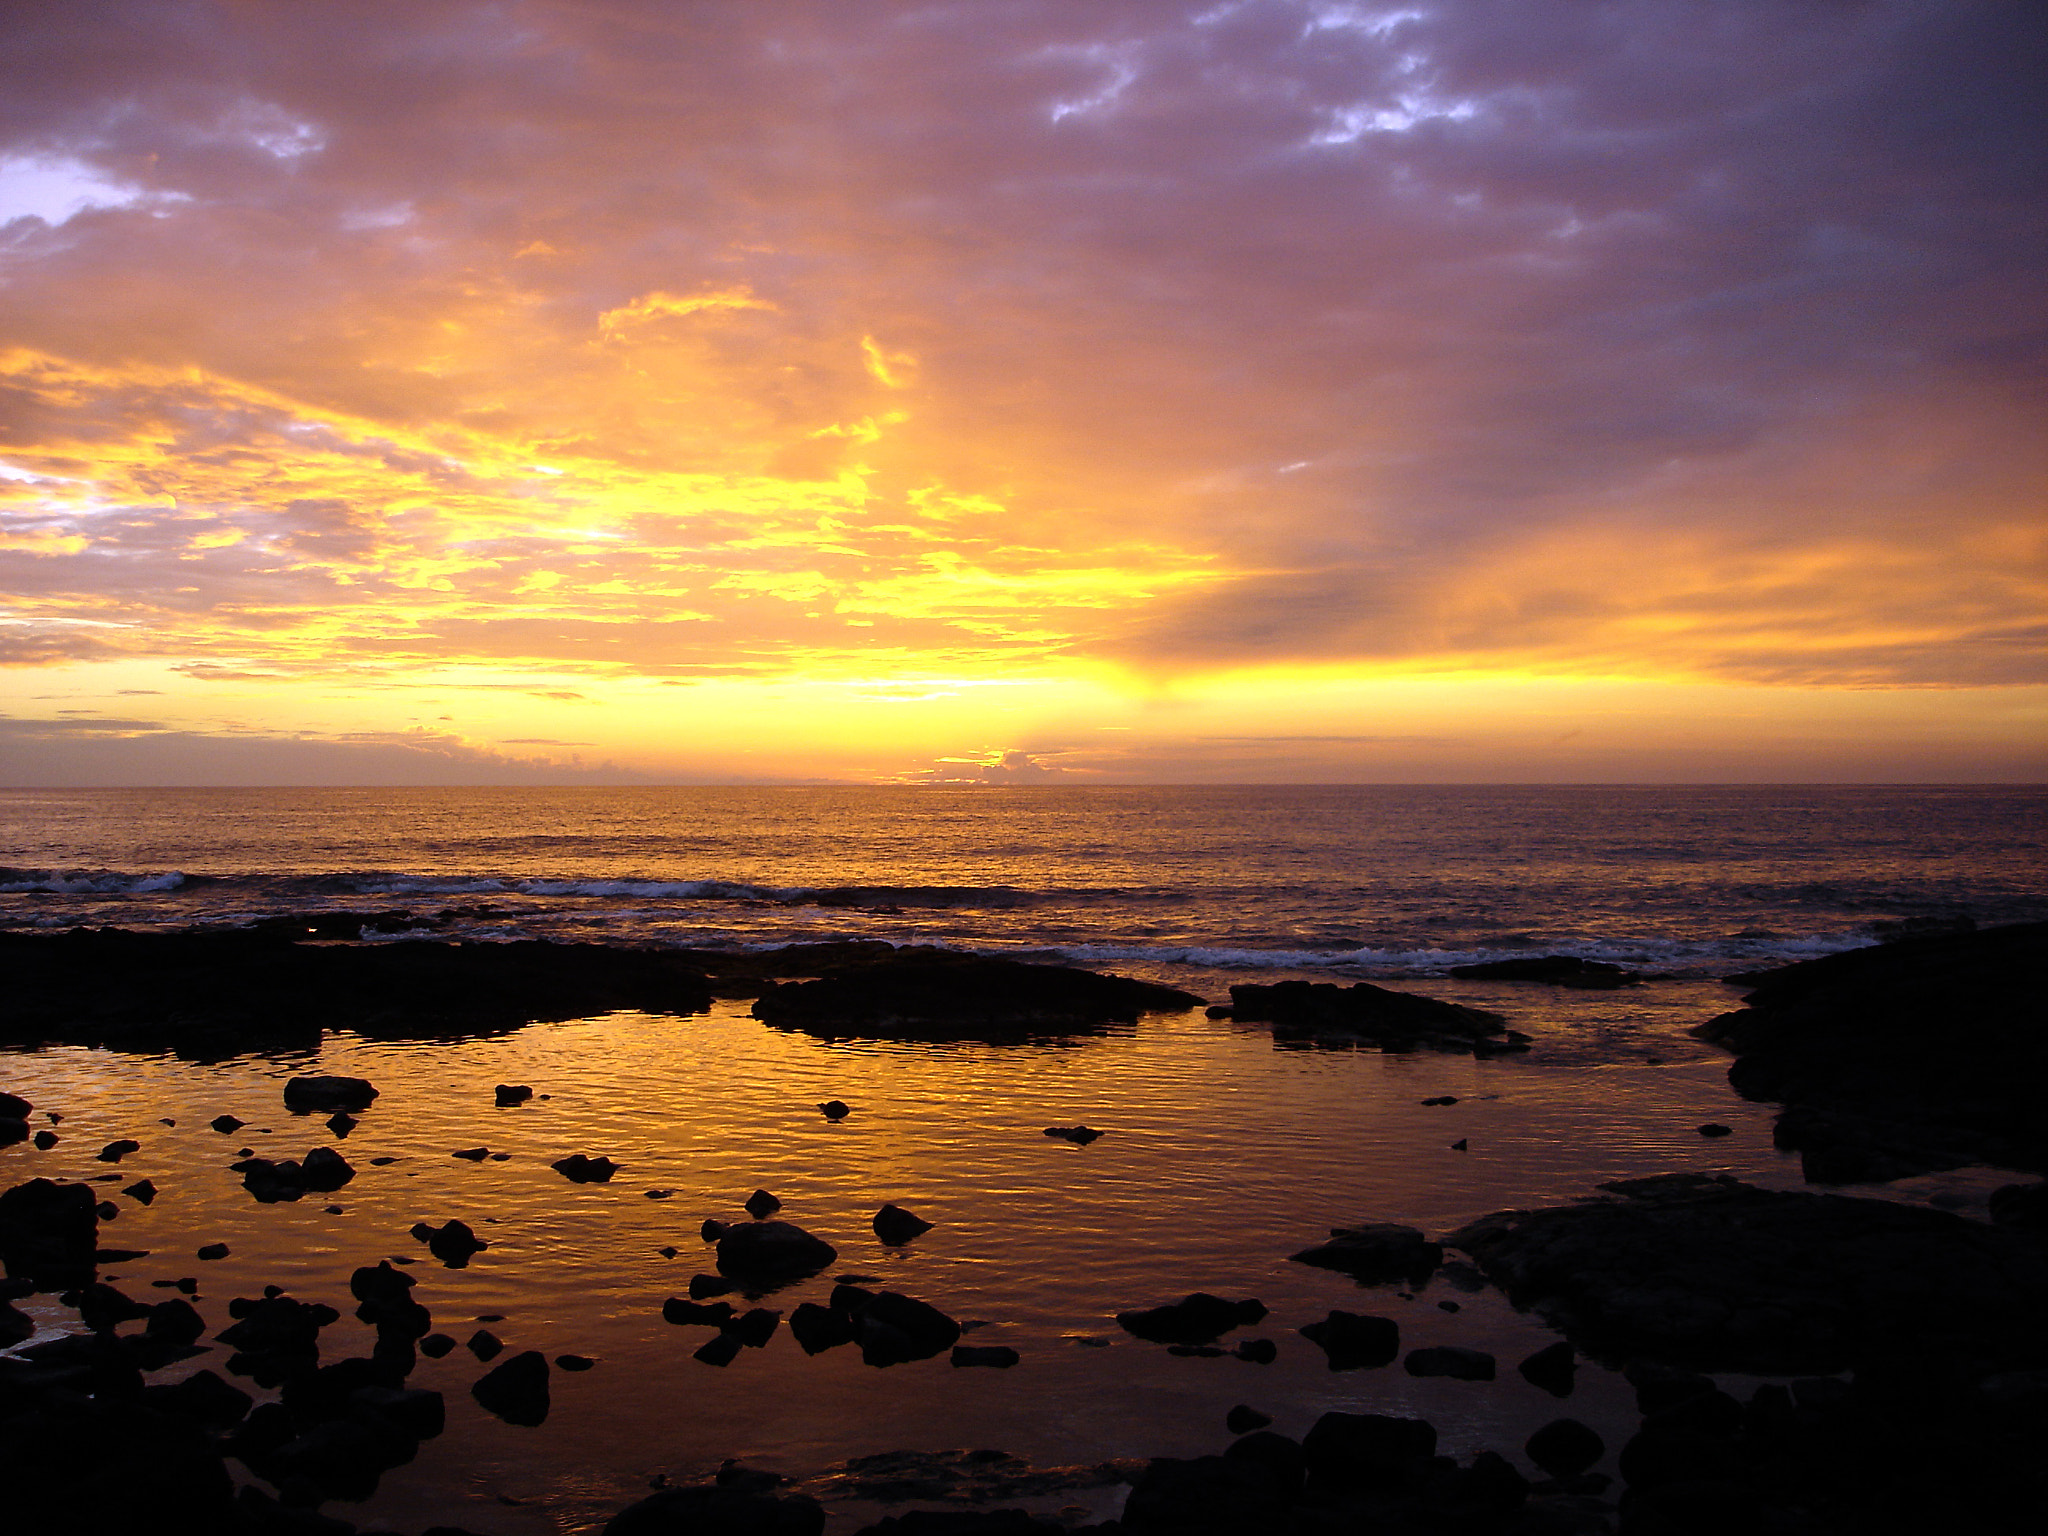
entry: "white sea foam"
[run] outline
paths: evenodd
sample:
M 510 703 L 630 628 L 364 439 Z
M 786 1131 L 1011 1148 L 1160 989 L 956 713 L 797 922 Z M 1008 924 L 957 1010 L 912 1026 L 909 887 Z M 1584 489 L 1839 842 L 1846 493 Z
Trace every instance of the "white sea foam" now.
M 13 894 L 39 893 L 73 895 L 107 895 L 163 893 L 185 886 L 187 875 L 177 871 L 137 874 L 100 870 L 15 870 L 0 872 L 0 893 Z

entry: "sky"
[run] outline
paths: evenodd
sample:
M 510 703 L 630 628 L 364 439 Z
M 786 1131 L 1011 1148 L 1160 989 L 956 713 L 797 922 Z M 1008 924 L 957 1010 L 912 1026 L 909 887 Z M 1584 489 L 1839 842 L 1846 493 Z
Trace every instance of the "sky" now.
M 2048 445 L 2042 385 L 2048 336 L 2048 26 L 2017 0 L 1449 0 L 1404 6 L 1313 0 L 0 0 L 0 784 L 842 782 L 2038 781 L 2048 777 Z

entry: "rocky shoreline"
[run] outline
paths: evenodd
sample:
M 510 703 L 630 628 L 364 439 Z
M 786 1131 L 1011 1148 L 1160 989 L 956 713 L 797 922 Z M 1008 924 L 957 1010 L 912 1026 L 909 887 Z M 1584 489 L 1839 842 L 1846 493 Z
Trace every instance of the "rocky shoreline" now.
M 1458 1459 L 1439 1454 L 1432 1425 L 1404 1414 L 1326 1412 L 1297 1440 L 1241 1404 L 1216 1455 L 1043 1470 L 994 1453 L 883 1453 L 808 1482 L 733 1463 L 710 1481 L 658 1488 L 608 1521 L 608 1536 L 821 1531 L 828 1501 L 851 1491 L 903 1509 L 862 1527 L 862 1536 L 1054 1536 L 1054 1532 L 1385 1533 L 1389 1536 L 1692 1536 L 2032 1530 L 2048 1511 L 2038 1446 L 2048 1429 L 2048 1244 L 2041 1185 L 2017 1184 L 1994 1201 L 1992 1225 L 1888 1201 L 1754 1188 L 1723 1176 L 1619 1180 L 1602 1197 L 1539 1210 L 1498 1212 L 1436 1237 L 1384 1222 L 1342 1227 L 1294 1256 L 1377 1289 L 1418 1286 L 1447 1264 L 1549 1322 L 1560 1339 L 1518 1363 L 1452 1344 L 1405 1349 L 1396 1320 L 1366 1311 L 1272 1320 L 1326 1355 L 1330 1369 L 1492 1381 L 1504 1368 L 1564 1399 L 1581 1356 L 1626 1372 L 1640 1417 L 1618 1448 L 1619 1485 L 1592 1471 L 1611 1447 L 1583 1421 L 1560 1415 L 1526 1441 Z M 544 1421 L 554 1373 L 590 1369 L 588 1358 L 518 1348 L 481 1329 L 465 1344 L 434 1326 L 432 1289 L 387 1261 L 355 1268 L 347 1297 L 295 1297 L 273 1286 L 205 1316 L 187 1288 L 152 1302 L 100 1277 L 136 1254 L 101 1246 L 104 1205 L 94 1185 L 31 1179 L 0 1193 L 0 1347 L 21 1345 L 32 1329 L 13 1301 L 44 1293 L 76 1312 L 76 1330 L 0 1356 L 0 1484 L 10 1516 L 52 1536 L 136 1530 L 223 1536 L 343 1536 L 354 1528 L 322 1507 L 361 1497 L 440 1433 L 449 1405 L 407 1381 L 419 1359 L 470 1351 L 477 1407 L 512 1424 Z M 752 997 L 763 1024 L 821 1035 L 1014 1042 L 1088 1033 L 1196 998 L 1082 971 L 864 945 L 804 946 L 741 956 L 542 945 L 356 944 L 276 929 L 236 934 L 0 936 L 16 984 L 6 1041 L 146 1044 L 200 1057 L 337 1022 L 402 1038 L 491 1031 L 613 1008 L 696 1014 L 715 996 Z M 1906 941 L 1752 979 L 1751 1006 L 1699 1031 L 1739 1053 L 1731 1078 L 1742 1091 L 1783 1099 L 1795 1129 L 1817 1108 L 1855 1128 L 1855 1144 L 1910 1167 L 1987 1150 L 2033 1168 L 2018 1109 L 2041 1045 L 2038 930 Z M 758 1190 L 743 1221 L 706 1220 L 714 1267 L 662 1310 L 671 1325 L 706 1330 L 696 1359 L 716 1368 L 787 1333 L 807 1355 L 849 1346 L 870 1364 L 1006 1370 L 1015 1351 L 963 1343 L 961 1324 L 918 1298 L 843 1276 L 824 1305 L 747 1305 L 837 1259 Z M 1522 1045 L 1496 1016 L 1377 988 L 1234 988 L 1234 1017 L 1320 1044 L 1472 1052 Z M 1124 1332 L 1176 1352 L 1271 1359 L 1272 1339 L 1225 1337 L 1267 1318 L 1261 1301 L 1196 1294 L 1119 1315 Z M 346 1157 L 235 1164 L 255 1199 L 294 1199 L 348 1182 Z M 1118 1519 L 1091 1523 L 1023 1513 L 1001 1501 L 1119 1481 L 1131 1489 Z M 299 1078 L 286 1088 L 288 1107 L 345 1121 L 376 1093 L 358 1080 Z M 1947 999 L 1938 1046 L 1954 1056 L 1917 1097 L 1905 1090 L 1913 1038 L 1928 1050 L 1932 999 Z M 453 1268 L 487 1245 L 459 1221 L 414 1231 L 432 1257 Z M 349 1311 L 375 1335 L 367 1354 L 323 1357 L 320 1335 Z M 56 1116 L 0 1094 L 0 1147 Z M 919 1242 L 931 1224 L 891 1205 L 874 1217 L 883 1242 Z M 581 1154 L 554 1165 L 570 1181 L 609 1176 Z M 1861 1023 L 1880 1066 L 1859 1062 L 1846 1034 Z M 1084 1146 L 1096 1133 L 1077 1125 L 1046 1131 Z M 1807 1148 L 1809 1177 L 1843 1171 Z M 1737 1390 L 1714 1375 L 1783 1377 Z M 1962 1136 L 1989 1095 L 1978 1141 Z M 189 1362 L 222 1347 L 221 1371 Z

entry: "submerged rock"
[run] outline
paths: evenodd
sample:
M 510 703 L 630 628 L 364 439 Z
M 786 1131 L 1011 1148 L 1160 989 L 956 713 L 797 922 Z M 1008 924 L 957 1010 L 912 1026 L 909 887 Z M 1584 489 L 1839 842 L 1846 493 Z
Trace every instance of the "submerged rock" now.
M 1374 1046 L 1383 1050 L 1402 1051 L 1422 1048 L 1485 1055 L 1527 1048 L 1528 1037 L 1506 1029 L 1498 1014 L 1361 982 L 1348 986 L 1287 980 L 1273 985 L 1242 984 L 1231 986 L 1232 1016 L 1240 1022 L 1269 1022 L 1276 1041 L 1341 1046 Z
M 1103 1131 L 1081 1124 L 1068 1127 L 1045 1127 L 1043 1134 L 1052 1138 L 1064 1140 L 1076 1145 L 1085 1146 L 1104 1135 Z
M 823 967 L 814 980 L 767 986 L 754 1005 L 753 1016 L 778 1027 L 799 1029 L 829 1038 L 1002 1039 L 1095 1032 L 1109 1024 L 1134 1022 L 1143 1012 L 1185 1010 L 1201 1000 L 1176 989 L 1060 966 L 1030 964 L 927 948 L 906 948 L 861 964 Z

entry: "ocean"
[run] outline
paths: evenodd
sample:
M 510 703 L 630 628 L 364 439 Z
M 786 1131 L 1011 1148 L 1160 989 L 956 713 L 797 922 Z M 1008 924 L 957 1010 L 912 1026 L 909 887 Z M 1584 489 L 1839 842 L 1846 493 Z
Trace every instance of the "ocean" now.
M 266 914 L 370 907 L 456 913 L 448 935 L 730 946 L 866 937 L 1062 959 L 1160 976 L 1294 968 L 1368 977 L 1441 975 L 1449 966 L 1528 953 L 1568 953 L 1664 974 L 1708 977 L 1870 943 L 1915 925 L 2012 922 L 2048 916 L 2048 796 L 2034 787 L 1343 787 L 713 788 L 7 791 L 0 801 L 0 925 L 233 923 Z
M 441 1331 L 596 1360 L 588 1373 L 556 1372 L 545 1424 L 507 1425 L 469 1399 L 484 1366 L 466 1349 L 419 1362 L 409 1381 L 445 1394 L 448 1427 L 362 1501 L 324 1507 L 368 1529 L 412 1531 L 440 1522 L 496 1536 L 591 1533 L 656 1480 L 704 1477 L 733 1457 L 825 1495 L 833 1532 L 851 1532 L 889 1502 L 846 1480 L 849 1461 L 882 1452 L 999 1448 L 1043 1468 L 1221 1450 L 1227 1410 L 1249 1403 L 1297 1437 L 1328 1409 L 1428 1417 L 1448 1455 L 1519 1451 L 1534 1428 L 1569 1413 L 1620 1445 L 1636 1418 L 1628 1383 L 1590 1363 L 1563 1404 L 1518 1378 L 1513 1365 L 1557 1336 L 1454 1270 L 1420 1288 L 1372 1287 L 1288 1260 L 1336 1226 L 1399 1220 L 1439 1235 L 1484 1212 L 1585 1198 L 1607 1180 L 1665 1172 L 1725 1173 L 1775 1188 L 1802 1188 L 1797 1159 L 1772 1147 L 1773 1107 L 1733 1096 L 1723 1056 L 1688 1031 L 1741 999 L 1720 976 L 1930 927 L 2044 918 L 2041 791 L 2009 788 L 1062 788 L 30 791 L 0 797 L 0 921 L 16 928 L 221 923 L 313 909 L 452 915 L 427 937 L 743 946 L 868 937 L 1074 962 L 1175 983 L 1217 1003 L 1237 980 L 1368 980 L 1493 1009 L 1534 1040 L 1528 1053 L 1495 1058 L 1308 1048 L 1197 1008 L 1053 1045 L 822 1040 L 761 1025 L 740 998 L 687 1018 L 620 1013 L 474 1036 L 398 1041 L 335 1029 L 317 1049 L 179 1053 L 56 1046 L 0 1052 L 0 1088 L 30 1098 L 56 1144 L 0 1148 L 0 1188 L 34 1177 L 97 1181 L 115 1214 L 100 1241 L 145 1253 L 104 1277 L 133 1296 L 192 1279 L 211 1331 L 267 1284 L 339 1307 L 322 1359 L 367 1350 L 347 1289 L 350 1270 L 386 1258 L 406 1266 Z M 952 1369 L 945 1357 L 876 1369 L 845 1348 L 807 1356 L 784 1329 L 722 1370 L 692 1358 L 708 1332 L 664 1323 L 661 1304 L 711 1265 L 700 1223 L 734 1219 L 757 1187 L 840 1253 L 825 1275 L 761 1299 L 784 1314 L 847 1274 L 930 1301 L 967 1326 L 965 1342 L 1015 1347 L 1015 1369 Z M 1405 1349 L 1455 1343 L 1497 1356 L 1494 1382 L 1411 1377 L 1399 1367 L 1336 1371 L 1297 1330 L 1336 1309 L 1394 1318 Z M 1272 1340 L 1273 1363 L 1174 1355 L 1122 1332 L 1114 1315 L 1200 1292 L 1261 1299 L 1270 1316 L 1228 1337 Z M 1453 978 L 1451 965 L 1538 952 L 1624 963 L 1654 979 L 1613 992 Z M 357 1169 L 335 1194 L 260 1205 L 228 1166 L 247 1150 L 293 1159 L 325 1144 Z M 345 1137 L 281 1104 L 285 1079 L 313 1072 L 369 1077 L 382 1094 Z M 1978 1214 L 2002 1172 L 1966 1168 L 1858 1192 Z M 411 1227 L 464 1219 L 492 1245 L 459 1270 L 435 1264 Z M 1002 1505 L 1113 1514 L 1123 1487 L 1078 1479 Z M 906 1247 L 881 1245 L 868 1223 L 886 1200 L 935 1224 Z M 549 1165 L 576 1151 L 622 1165 L 610 1184 L 571 1185 Z M 23 1300 L 43 1339 L 78 1323 L 55 1296 Z M 1085 1147 L 1042 1134 L 1080 1121 L 1105 1132 Z M 532 1084 L 532 1102 L 498 1109 L 498 1082 Z M 220 1347 L 160 1374 L 227 1369 Z M 118 1137 L 141 1143 L 112 1169 L 98 1153 Z

